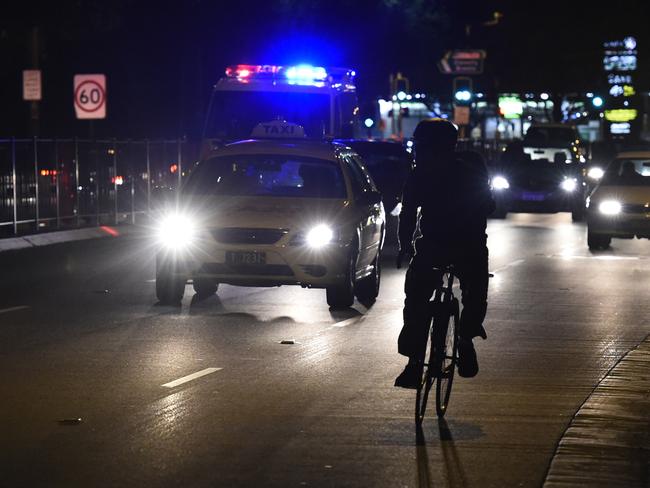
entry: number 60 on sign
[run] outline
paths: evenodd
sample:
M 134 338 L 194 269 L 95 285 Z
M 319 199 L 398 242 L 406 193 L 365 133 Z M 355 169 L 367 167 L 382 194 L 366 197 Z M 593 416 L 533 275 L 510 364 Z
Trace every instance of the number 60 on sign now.
M 74 106 L 77 119 L 102 119 L 106 118 L 106 76 L 103 74 L 80 74 L 74 76 Z

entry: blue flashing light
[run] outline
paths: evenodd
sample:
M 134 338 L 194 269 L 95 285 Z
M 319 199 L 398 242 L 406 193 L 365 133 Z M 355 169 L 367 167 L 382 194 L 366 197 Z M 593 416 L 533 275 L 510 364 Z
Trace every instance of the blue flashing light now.
M 592 105 L 593 103 L 594 107 L 599 108 L 603 106 L 604 102 L 604 100 L 599 96 L 595 96 L 592 100 Z
M 299 65 L 286 68 L 285 76 L 290 82 L 303 83 L 310 83 L 318 81 L 324 81 L 327 77 L 327 71 L 322 67 L 316 67 L 309 65 Z
M 364 124 L 367 128 L 371 128 L 374 124 L 374 123 L 373 119 L 369 118 L 367 118 L 364 120 Z

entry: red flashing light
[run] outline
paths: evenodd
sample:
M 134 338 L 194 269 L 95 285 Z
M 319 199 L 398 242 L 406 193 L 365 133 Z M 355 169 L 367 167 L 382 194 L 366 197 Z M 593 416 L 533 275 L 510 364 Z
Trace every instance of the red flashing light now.
M 234 77 L 244 79 L 257 75 L 272 75 L 281 71 L 283 67 L 274 65 L 257 65 L 237 64 L 239 65 L 228 66 L 225 72 L 227 77 Z
M 172 164 L 170 167 L 170 172 L 173 174 L 177 172 L 178 170 L 178 165 L 176 164 Z

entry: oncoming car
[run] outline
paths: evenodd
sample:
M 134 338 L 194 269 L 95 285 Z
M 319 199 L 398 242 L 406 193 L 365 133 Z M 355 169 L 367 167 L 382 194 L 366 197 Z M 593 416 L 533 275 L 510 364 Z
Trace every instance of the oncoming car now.
M 610 245 L 612 237 L 623 238 L 650 238 L 650 151 L 620 153 L 615 160 L 611 162 L 605 171 L 599 184 L 590 195 L 587 200 L 588 245 L 590 249 L 606 248 Z
M 361 301 L 375 300 L 380 284 L 380 258 L 385 232 L 385 214 L 380 194 L 356 153 L 343 144 L 305 139 L 301 127 L 278 121 L 258 126 L 253 133 L 254 139 L 237 142 L 218 148 L 196 166 L 182 188 L 177 206 L 161 219 L 158 229 L 159 246 L 156 262 L 156 293 L 162 303 L 180 302 L 187 280 L 191 278 L 197 295 L 209 295 L 217 291 L 219 283 L 246 286 L 300 285 L 307 288 L 326 288 L 327 303 L 334 308 L 352 306 L 355 294 Z

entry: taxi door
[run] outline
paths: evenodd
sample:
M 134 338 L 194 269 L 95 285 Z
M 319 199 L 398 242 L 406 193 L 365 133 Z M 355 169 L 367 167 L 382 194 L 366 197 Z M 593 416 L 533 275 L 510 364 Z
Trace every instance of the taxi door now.
M 383 207 L 380 194 L 374 185 L 371 178 L 356 155 L 350 154 L 344 157 L 351 176 L 356 210 L 359 216 L 360 234 L 360 252 L 357 269 L 362 270 L 372 264 L 382 243 L 383 215 Z

